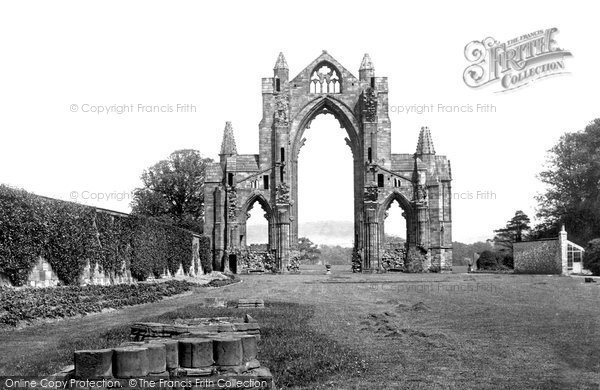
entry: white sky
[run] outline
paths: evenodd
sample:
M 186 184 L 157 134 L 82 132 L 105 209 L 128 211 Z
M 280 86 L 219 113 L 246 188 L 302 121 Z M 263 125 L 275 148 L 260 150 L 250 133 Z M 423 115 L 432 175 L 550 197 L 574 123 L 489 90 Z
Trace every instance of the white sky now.
M 430 126 L 437 153 L 450 157 L 455 193 L 495 192 L 495 200 L 455 200 L 453 204 L 453 238 L 465 242 L 488 237 L 519 209 L 534 215 L 534 195 L 543 188 L 537 179 L 547 151 L 565 131 L 581 130 L 589 121 L 600 116 L 597 94 L 600 86 L 597 22 L 598 8 L 593 2 L 504 2 L 487 5 L 482 2 L 392 2 L 304 1 L 294 4 L 283 2 L 160 2 L 146 1 L 38 1 L 3 2 L 0 6 L 0 181 L 48 196 L 69 200 L 75 190 L 81 202 L 128 212 L 130 191 L 139 185 L 141 171 L 179 148 L 195 148 L 216 159 L 225 120 L 233 122 L 239 153 L 258 152 L 258 124 L 261 118 L 261 77 L 270 77 L 279 50 L 285 53 L 292 78 L 325 49 L 356 75 L 364 52 L 370 53 L 378 76 L 389 77 L 390 105 L 433 104 L 495 104 L 497 113 L 460 113 L 406 114 L 391 113 L 394 153 L 414 153 L 420 125 Z M 529 32 L 557 26 L 557 44 L 573 53 L 566 61 L 566 70 L 572 74 L 547 79 L 508 94 L 494 94 L 491 89 L 473 90 L 465 86 L 461 76 L 467 64 L 462 51 L 468 42 L 491 36 L 503 42 Z M 118 104 L 175 105 L 179 103 L 197 105 L 196 113 L 128 113 L 117 115 L 70 112 L 71 104 L 113 105 Z M 301 211 L 303 220 L 351 219 L 351 190 L 347 199 L 332 192 L 327 199 L 342 199 L 333 203 L 310 203 L 312 208 Z M 328 161 L 343 163 L 348 154 L 341 134 L 323 120 L 323 137 L 316 137 L 317 120 L 309 134 L 336 153 Z M 303 154 L 313 147 L 315 155 L 305 161 L 307 173 L 324 169 L 311 137 Z M 82 199 L 95 193 L 113 193 L 111 200 Z M 352 189 L 348 180 L 340 188 Z

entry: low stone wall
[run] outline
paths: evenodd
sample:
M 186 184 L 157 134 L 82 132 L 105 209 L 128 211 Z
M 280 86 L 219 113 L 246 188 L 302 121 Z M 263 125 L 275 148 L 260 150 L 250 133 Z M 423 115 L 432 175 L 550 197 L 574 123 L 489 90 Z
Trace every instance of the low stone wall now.
M 558 239 L 551 239 L 549 240 L 543 240 L 523 242 L 517 242 L 513 244 L 514 264 L 514 269 L 515 273 L 546 274 L 562 274 L 562 263 L 560 243 Z
M 186 320 L 185 323 L 166 324 L 158 323 L 137 323 L 132 325 L 130 337 L 131 341 L 143 341 L 164 338 L 199 337 L 214 334 L 249 334 L 254 335 L 260 338 L 260 327 L 258 323 L 252 321 L 251 317 L 247 315 L 246 319 L 238 319 L 227 317 L 205 318 Z
M 260 299 L 252 298 L 242 298 L 244 299 L 239 299 L 235 306 L 238 308 L 264 308 L 264 300 Z

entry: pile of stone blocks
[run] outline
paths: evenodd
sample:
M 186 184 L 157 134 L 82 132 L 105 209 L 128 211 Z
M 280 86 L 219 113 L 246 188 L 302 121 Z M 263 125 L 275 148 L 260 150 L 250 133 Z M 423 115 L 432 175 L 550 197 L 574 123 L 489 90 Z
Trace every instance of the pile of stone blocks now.
M 229 317 L 187 319 L 185 324 L 179 323 L 173 324 L 141 323 L 132 325 L 132 339 L 144 341 L 128 341 L 115 348 L 94 350 L 82 350 L 74 352 L 74 364 L 54 376 L 63 380 L 72 379 L 89 379 L 106 378 L 125 381 L 130 378 L 164 378 L 168 380 L 184 378 L 199 378 L 215 384 L 221 378 L 229 378 L 234 377 L 253 384 L 250 388 L 256 388 L 256 383 L 263 383 L 261 388 L 274 389 L 273 377 L 267 367 L 262 367 L 257 359 L 260 326 L 252 317 L 246 315 L 245 319 L 237 319 Z M 235 388 L 239 388 L 239 381 Z
M 74 378 L 115 378 L 119 379 L 153 377 L 177 378 L 188 377 L 209 377 L 219 375 L 244 375 L 252 377 L 271 378 L 271 374 L 267 368 L 261 367 L 257 357 L 258 348 L 256 335 L 228 334 L 202 337 L 175 339 L 158 339 L 145 342 L 127 342 L 118 347 L 110 349 L 74 351 L 74 370 L 72 374 Z
M 249 316 L 244 319 L 239 319 L 228 317 L 204 318 L 199 318 L 182 321 L 178 321 L 174 324 L 150 323 L 137 323 L 132 325 L 130 337 L 131 341 L 141 341 L 165 338 L 198 337 L 222 334 L 248 334 L 255 335 L 260 339 L 260 325 Z
M 264 300 L 260 299 L 252 298 L 246 298 L 242 299 L 239 299 L 237 303 L 237 308 L 264 308 Z

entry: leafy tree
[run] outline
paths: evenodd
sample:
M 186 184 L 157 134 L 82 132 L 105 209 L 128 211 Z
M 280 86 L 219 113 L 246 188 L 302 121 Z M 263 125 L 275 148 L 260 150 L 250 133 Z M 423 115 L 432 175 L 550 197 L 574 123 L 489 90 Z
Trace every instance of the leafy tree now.
M 556 222 L 552 222 L 548 220 L 542 221 L 534 226 L 528 234 L 528 238 L 534 240 L 539 239 L 550 238 L 554 238 L 558 237 L 559 231 L 559 225 L 556 225 Z
M 526 238 L 527 232 L 531 229 L 529 217 L 522 211 L 518 210 L 513 217 L 507 222 L 506 227 L 495 230 L 496 235 L 494 238 L 494 243 L 498 246 L 500 251 L 508 251 L 512 253 L 512 244 L 515 242 L 520 242 Z
M 201 157 L 200 152 L 195 150 L 179 150 L 172 153 L 168 159 L 160 161 L 143 172 L 141 178 L 145 187 L 135 190 L 132 205 L 132 214 L 154 217 L 163 222 L 174 224 L 181 227 L 201 233 L 203 228 L 204 206 L 204 184 L 207 164 L 213 160 Z
M 600 227 L 600 119 L 595 119 L 582 131 L 567 133 L 563 135 L 555 146 L 550 150 L 545 172 L 541 172 L 539 177 L 547 186 L 546 192 L 542 195 L 537 197 L 539 204 L 539 210 L 537 216 L 544 222 L 536 231 L 536 237 L 557 237 L 557 227 L 564 223 L 572 240 L 581 243 L 587 242 L 596 237 Z
M 589 242 L 584 253 L 583 263 L 583 267 L 591 271 L 593 275 L 600 276 L 600 238 L 597 238 L 590 241 Z
M 319 259 L 321 252 L 315 244 L 311 240 L 306 237 L 300 237 L 298 240 L 298 249 L 300 252 L 300 261 L 312 264 L 316 262 Z
M 319 259 L 326 259 L 327 263 L 333 265 L 344 265 L 350 263 L 353 255 L 353 249 L 348 247 L 343 247 L 339 245 L 319 245 L 320 254 Z

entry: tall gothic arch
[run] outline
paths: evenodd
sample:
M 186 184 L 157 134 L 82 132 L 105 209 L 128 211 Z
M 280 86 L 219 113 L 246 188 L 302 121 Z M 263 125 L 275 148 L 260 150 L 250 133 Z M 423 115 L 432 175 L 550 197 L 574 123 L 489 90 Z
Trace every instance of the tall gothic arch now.
M 276 62 L 273 77 L 262 78 L 263 117 L 259 125 L 259 153 L 255 155 L 238 154 L 231 124 L 226 122 L 219 161 L 208 166 L 205 185 L 205 232 L 212 240 L 214 269 L 227 270 L 229 255 L 245 248 L 245 227 L 248 209 L 257 201 L 261 203 L 269 224 L 269 246 L 281 266 L 288 264 L 290 250 L 298 244 L 298 202 L 298 154 L 305 140 L 303 134 L 315 117 L 321 114 L 333 114 L 348 134 L 346 141 L 353 154 L 354 186 L 354 248 L 361 255 L 363 271 L 380 271 L 386 212 L 394 200 L 399 202 L 407 221 L 407 244 L 425 253 L 426 265 L 436 265 L 446 270 L 452 266 L 451 176 L 450 161 L 444 156 L 436 155 L 428 127 L 421 128 L 415 153 L 391 154 L 391 123 L 388 111 L 388 77 L 377 77 L 369 55 L 365 53 L 357 78 L 328 53 L 324 51 L 290 81 L 287 62 L 281 52 Z M 333 198 L 324 193 L 322 202 L 328 202 Z

